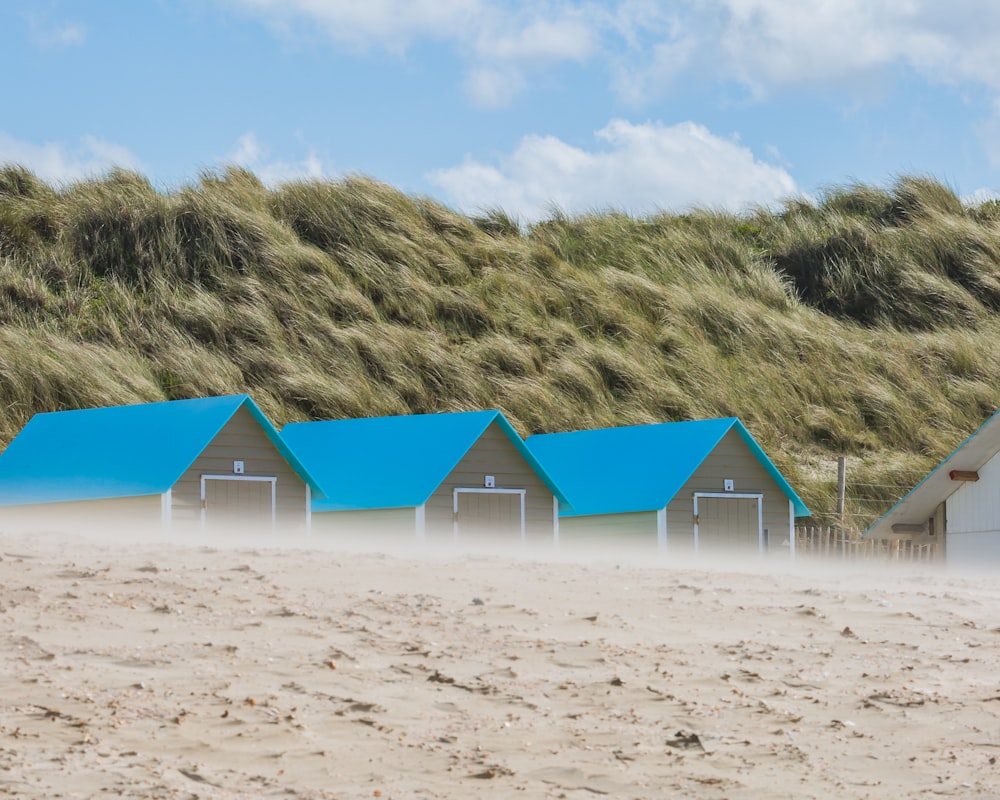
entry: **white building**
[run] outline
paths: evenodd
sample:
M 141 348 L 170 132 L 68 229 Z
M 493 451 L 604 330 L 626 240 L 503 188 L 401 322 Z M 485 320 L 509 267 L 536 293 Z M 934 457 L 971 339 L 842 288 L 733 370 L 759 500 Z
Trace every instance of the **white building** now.
M 873 525 L 865 533 L 866 538 L 885 539 L 907 538 L 917 543 L 937 542 L 944 552 L 947 563 L 974 566 L 1000 563 L 1000 412 L 997 412 Z

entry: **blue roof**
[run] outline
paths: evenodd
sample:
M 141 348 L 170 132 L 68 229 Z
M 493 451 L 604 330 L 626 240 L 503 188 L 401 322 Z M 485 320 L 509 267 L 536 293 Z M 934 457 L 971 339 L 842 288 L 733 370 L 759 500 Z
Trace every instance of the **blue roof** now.
M 317 479 L 326 499 L 314 500 L 313 511 L 362 510 L 416 507 L 426 502 L 492 424 L 497 424 L 562 505 L 567 502 L 563 493 L 539 463 L 501 412 L 492 410 L 294 423 L 285 426 L 280 433 L 289 446 Z
M 728 432 L 736 431 L 757 459 L 794 505 L 795 516 L 809 516 L 808 509 L 753 438 L 738 418 L 718 419 L 643 425 L 530 436 L 525 444 L 565 490 L 572 508 L 563 516 L 579 516 L 652 511 L 666 507 Z
M 247 394 L 36 414 L 0 456 L 0 506 L 106 499 L 161 494 L 171 488 L 240 408 L 246 408 L 292 467 L 318 493 L 318 485 L 290 451 L 268 419 Z

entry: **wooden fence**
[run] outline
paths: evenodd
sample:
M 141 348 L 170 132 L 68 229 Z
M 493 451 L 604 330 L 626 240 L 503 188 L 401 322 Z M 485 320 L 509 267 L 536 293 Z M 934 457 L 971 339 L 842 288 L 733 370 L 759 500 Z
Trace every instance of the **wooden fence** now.
M 894 562 L 932 562 L 938 560 L 939 552 L 937 543 L 920 543 L 904 538 L 888 540 L 862 538 L 861 530 L 832 527 L 796 527 L 796 556 L 813 556 L 841 560 L 871 560 L 876 559 Z

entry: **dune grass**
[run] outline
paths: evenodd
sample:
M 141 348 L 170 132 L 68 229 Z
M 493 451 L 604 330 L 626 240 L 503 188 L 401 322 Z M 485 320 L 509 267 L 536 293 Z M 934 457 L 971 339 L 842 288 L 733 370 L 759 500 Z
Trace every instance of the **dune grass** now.
M 473 219 L 366 178 L 295 182 L 271 190 L 242 168 L 210 173 L 174 193 L 157 192 L 143 176 L 121 171 L 62 187 L 49 186 L 21 167 L 0 168 L 0 435 L 6 443 L 35 411 L 248 391 L 276 421 L 500 407 L 522 433 L 730 415 L 741 417 L 821 519 L 833 512 L 837 455 L 849 456 L 849 520 L 866 525 L 993 412 L 1000 400 L 1000 214 L 989 204 L 967 210 L 947 187 L 927 178 L 903 178 L 887 189 L 857 185 L 832 188 L 814 204 L 792 201 L 779 211 L 731 215 L 708 212 L 635 218 L 615 213 L 551 218 L 526 228 L 499 209 Z

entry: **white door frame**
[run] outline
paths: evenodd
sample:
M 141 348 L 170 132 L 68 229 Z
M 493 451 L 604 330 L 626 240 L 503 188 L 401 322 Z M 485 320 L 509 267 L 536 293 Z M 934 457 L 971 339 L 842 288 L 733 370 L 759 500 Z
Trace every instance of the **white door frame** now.
M 559 499 L 553 495 L 553 546 L 558 548 L 559 542 L 560 531 L 559 528 Z
M 763 503 L 764 495 L 759 493 L 711 492 L 694 492 L 693 497 L 694 525 L 693 529 L 694 535 L 694 549 L 696 554 L 699 549 L 699 515 L 698 506 L 699 498 L 744 499 L 754 499 L 758 501 L 757 509 L 758 525 L 758 555 L 764 555 L 763 526 Z
M 277 478 L 273 476 L 260 476 L 225 474 L 202 474 L 200 479 L 201 525 L 204 529 L 206 521 L 206 480 L 231 481 L 269 482 L 271 486 L 271 525 L 273 529 L 276 523 L 276 484 Z
M 459 534 L 459 522 L 458 518 L 459 494 L 513 494 L 520 495 L 520 537 L 523 544 L 526 540 L 525 489 L 495 488 L 462 488 L 453 488 L 453 539 L 458 542 Z
M 306 500 L 306 520 L 305 525 L 306 537 L 311 536 L 312 530 L 312 513 L 311 509 L 312 505 L 311 488 L 308 482 L 305 486 Z
M 791 559 L 794 559 L 796 554 L 796 528 L 795 524 L 794 503 L 790 498 L 788 502 L 789 512 L 789 555 Z
M 161 526 L 164 531 L 170 531 L 172 524 L 172 490 L 170 489 L 160 495 L 161 499 Z
M 417 542 L 421 544 L 426 543 L 426 503 L 416 507 L 415 512 L 415 533 Z

